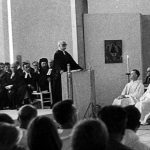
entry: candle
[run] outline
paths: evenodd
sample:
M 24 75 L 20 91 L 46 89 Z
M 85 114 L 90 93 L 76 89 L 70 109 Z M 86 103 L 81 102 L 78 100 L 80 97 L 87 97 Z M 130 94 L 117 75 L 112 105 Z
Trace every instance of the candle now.
M 129 73 L 129 55 L 127 55 L 127 73 Z

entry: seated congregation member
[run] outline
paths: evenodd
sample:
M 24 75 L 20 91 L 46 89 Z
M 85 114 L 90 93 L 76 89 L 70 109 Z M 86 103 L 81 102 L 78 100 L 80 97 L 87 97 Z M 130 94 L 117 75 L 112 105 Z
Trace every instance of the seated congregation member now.
M 100 120 L 89 119 L 87 120 L 83 120 L 81 121 L 76 125 L 75 126 L 72 133 L 72 150 L 107 150 L 108 140 L 108 132 L 106 127 L 104 123 Z M 116 150 L 114 149 L 112 148 L 112 150 Z
M 23 71 L 21 67 L 21 63 L 19 61 L 15 61 L 16 67 L 17 67 L 16 72 L 21 75 Z
M 22 147 L 18 146 L 18 143 L 21 137 L 21 134 L 18 128 L 13 125 L 8 123 L 0 123 L 0 150 L 26 150 Z
M 114 100 L 112 105 L 122 105 L 120 106 L 134 105 L 138 102 L 140 98 L 144 93 L 144 86 L 140 80 L 138 80 L 139 76 L 140 76 L 140 72 L 138 70 L 134 69 L 133 69 L 130 74 L 130 82 L 126 84 L 126 85 L 123 90 L 120 96 Z
M 12 108 L 16 108 L 16 106 L 19 107 L 22 105 L 25 97 L 25 95 L 27 91 L 25 82 L 20 72 L 17 71 L 17 67 L 16 63 L 13 63 L 11 66 L 11 71 L 12 71 L 11 75 L 7 77 L 7 85 L 5 87 L 7 90 L 7 92 L 9 100 L 9 107 Z
M 150 84 L 150 67 L 148 67 L 147 70 L 146 78 L 144 82 L 144 84 L 148 84 L 146 85 Z
M 32 99 L 32 93 L 36 88 L 36 78 L 35 73 L 31 70 L 30 63 L 26 62 L 23 62 L 23 77 L 25 81 L 26 87 L 27 85 L 26 99 L 30 99 L 27 101 L 31 101 Z
M 45 116 L 39 116 L 34 119 L 33 119 L 28 128 L 27 138 L 28 146 L 30 150 L 61 150 L 62 146 L 62 144 L 61 139 L 60 139 L 55 125 L 52 119 L 49 118 Z
M 135 150 L 150 150 L 150 148 L 148 146 L 141 142 L 138 136 L 137 134 L 136 136 L 136 131 L 137 131 L 140 125 L 140 119 L 141 115 L 138 109 L 134 106 L 133 106 L 129 105 L 131 106 L 127 106 L 126 105 L 125 110 L 127 114 L 127 124 L 124 136 L 122 142 L 122 143 L 131 148 Z
M 41 58 L 39 62 L 39 74 L 40 72 L 39 76 L 38 83 L 41 91 L 49 91 L 49 80 L 51 72 L 51 70 L 49 70 L 48 62 L 47 58 Z
M 141 120 L 140 118 L 141 124 L 145 124 L 147 120 L 147 119 L 150 115 L 150 85 L 149 85 L 146 91 L 140 99 L 140 101 L 136 103 L 135 107 L 138 108 L 139 112 L 140 110 L 141 116 Z
M 125 130 L 127 121 L 127 116 L 126 112 L 123 107 L 118 106 L 114 106 L 110 105 L 112 106 L 106 106 L 101 109 L 98 113 L 98 118 L 100 118 L 105 124 L 108 130 L 109 134 L 109 138 L 108 149 L 106 150 L 131 150 L 130 148 L 122 144 L 121 141 L 124 135 Z
M 5 62 L 4 66 L 4 70 L 6 73 L 10 73 L 11 75 L 10 63 L 9 62 Z
M 19 127 L 22 133 L 22 137 L 19 143 L 19 145 L 25 147 L 23 148 L 28 149 L 27 142 L 27 128 L 30 122 L 36 117 L 37 117 L 37 110 L 34 106 L 30 105 L 25 105 L 23 106 L 19 109 L 18 114 Z
M 77 116 L 76 109 L 73 105 L 73 101 L 71 100 L 65 100 L 60 102 L 59 102 L 54 105 L 52 110 L 54 118 L 59 125 L 60 127 L 60 129 L 58 130 L 60 134 L 59 134 L 63 142 L 63 150 L 67 150 L 71 149 L 71 132 L 73 127 L 77 121 Z
M 82 69 L 74 60 L 70 54 L 66 51 L 67 45 L 68 44 L 64 41 L 59 41 L 58 44 L 58 50 L 55 52 L 53 62 L 51 76 L 52 95 L 53 99 L 53 105 L 59 101 L 63 100 L 62 99 L 62 92 L 61 79 L 61 75 L 62 73 L 67 71 L 67 64 L 70 64 L 70 70 L 76 70 L 80 69 L 80 70 Z
M 0 62 L 0 109 L 2 109 L 8 105 L 7 90 L 5 89 L 6 81 L 6 74 L 4 70 L 4 64 Z

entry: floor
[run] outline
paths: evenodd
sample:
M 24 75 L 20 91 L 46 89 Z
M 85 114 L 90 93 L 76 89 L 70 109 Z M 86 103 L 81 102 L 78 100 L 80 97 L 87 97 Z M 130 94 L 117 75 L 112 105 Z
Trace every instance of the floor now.
M 139 135 L 141 141 L 150 147 L 150 125 L 145 125 L 147 126 L 141 126 L 137 132 L 137 135 Z

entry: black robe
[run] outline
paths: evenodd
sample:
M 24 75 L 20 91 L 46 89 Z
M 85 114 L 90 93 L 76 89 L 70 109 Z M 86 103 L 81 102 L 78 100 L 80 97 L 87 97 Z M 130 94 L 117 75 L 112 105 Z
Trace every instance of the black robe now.
M 62 91 L 61 80 L 61 76 L 60 72 L 62 69 L 65 73 L 67 70 L 67 64 L 70 64 L 70 70 L 73 70 L 82 69 L 74 60 L 71 55 L 67 52 L 65 50 L 65 55 L 62 50 L 57 50 L 55 54 L 54 55 L 54 59 L 52 68 L 51 79 L 52 95 L 53 101 L 53 105 L 58 102 L 62 100 Z

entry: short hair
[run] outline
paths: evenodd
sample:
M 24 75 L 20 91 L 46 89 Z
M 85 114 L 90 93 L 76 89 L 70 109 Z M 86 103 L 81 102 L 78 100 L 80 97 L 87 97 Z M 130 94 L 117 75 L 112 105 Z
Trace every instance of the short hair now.
M 140 75 L 140 74 L 139 70 L 135 69 L 131 70 L 134 71 L 136 74 L 138 78 Z
M 38 65 L 38 61 L 33 61 L 32 64 L 33 66 L 34 64 Z
M 54 123 L 53 120 L 45 116 L 39 116 L 35 118 L 34 118 L 30 124 L 28 128 L 27 138 L 27 142 L 30 150 L 49 150 L 47 149 L 54 150 L 61 150 L 62 146 L 62 143 L 58 134 L 58 132 Z
M 66 41 L 59 41 L 58 44 L 58 46 L 63 45 L 67 45 Z
M 107 129 L 105 125 L 101 120 L 89 119 L 87 120 L 83 120 L 78 123 L 73 129 L 72 134 L 72 149 L 75 150 L 105 150 L 107 145 L 108 145 L 108 133 Z
M 141 115 L 139 111 L 135 106 L 131 105 L 124 107 L 125 110 L 127 114 L 127 124 L 126 128 L 128 129 L 132 129 L 133 130 L 137 128 L 140 124 L 140 121 Z
M 110 134 L 124 134 L 125 128 L 126 127 L 127 115 L 125 111 L 122 107 L 113 105 L 113 107 L 111 104 L 110 106 L 106 106 L 101 109 L 98 113 L 98 116 L 106 125 Z
M 23 106 L 19 109 L 18 114 L 18 119 L 22 120 L 21 121 L 21 122 L 25 122 L 30 121 L 35 117 L 37 116 L 37 109 L 32 105 L 30 105 L 28 104 Z
M 14 125 L 6 123 L 0 123 L 0 149 L 5 149 L 3 150 L 11 149 L 16 146 L 19 141 L 20 141 L 21 137 L 21 133 L 18 128 L 14 126 Z
M 4 66 L 5 65 L 6 66 L 10 66 L 10 63 L 9 62 L 5 62 Z
M 54 105 L 52 110 L 55 120 L 61 125 L 62 125 L 69 122 L 69 120 L 70 122 L 75 111 L 75 108 L 73 106 L 73 101 L 68 99 L 69 100 L 66 100 L 59 102 Z
M 3 122 L 11 124 L 14 124 L 14 120 L 7 114 L 3 113 L 0 113 L 0 123 Z

